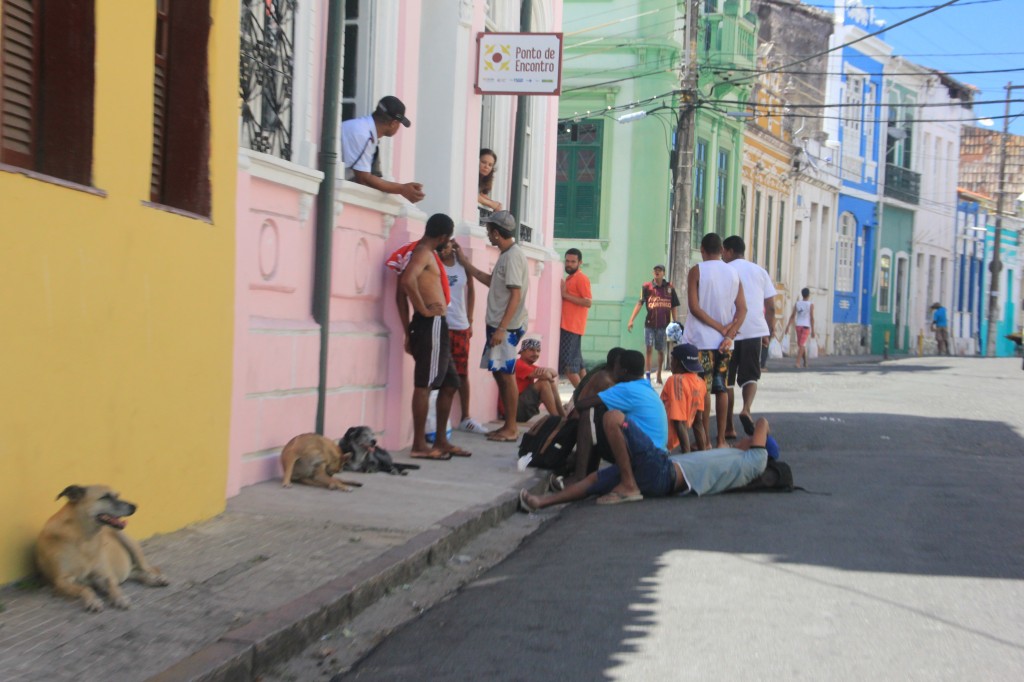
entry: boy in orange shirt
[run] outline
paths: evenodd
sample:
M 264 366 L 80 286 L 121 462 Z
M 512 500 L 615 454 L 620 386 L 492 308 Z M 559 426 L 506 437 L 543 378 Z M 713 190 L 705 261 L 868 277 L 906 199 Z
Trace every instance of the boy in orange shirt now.
M 710 450 L 710 444 L 703 427 L 701 412 L 705 409 L 706 385 L 702 377 L 703 369 L 699 359 L 699 350 L 692 344 L 680 344 L 673 348 L 671 354 L 671 366 L 672 374 L 664 386 L 661 395 L 669 423 L 668 451 L 673 452 L 678 444 L 682 453 L 690 452 L 689 427 L 693 427 L 697 450 Z

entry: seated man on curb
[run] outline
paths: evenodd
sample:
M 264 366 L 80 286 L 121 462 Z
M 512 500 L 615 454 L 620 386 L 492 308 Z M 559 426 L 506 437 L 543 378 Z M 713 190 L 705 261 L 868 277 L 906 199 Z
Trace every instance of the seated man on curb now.
M 536 363 L 540 356 L 541 348 L 541 340 L 534 338 L 523 340 L 515 368 L 515 374 L 519 396 L 517 408 L 517 422 L 525 422 L 537 415 L 541 404 L 546 408 L 549 414 L 565 417 L 565 411 L 560 399 L 557 386 L 558 376 L 556 371 L 550 368 L 538 367 Z
M 621 413 L 612 410 L 605 415 L 605 424 L 616 460 L 616 465 L 606 467 L 561 491 L 541 496 L 532 495 L 525 489 L 519 493 L 519 510 L 528 513 L 550 506 L 600 495 L 597 504 L 612 504 L 642 500 L 644 496 L 655 497 L 692 493 L 701 496 L 719 493 L 746 485 L 765 472 L 768 457 L 777 458 L 779 449 L 765 418 L 758 419 L 753 436 L 738 441 L 735 447 L 714 449 L 691 454 L 667 456 L 664 450 L 655 446 L 645 434 L 624 419 Z
M 575 471 L 571 480 L 577 481 L 596 469 L 600 460 L 614 461 L 610 444 L 610 435 L 603 419 L 605 413 L 611 410 L 618 410 L 637 428 L 645 432 L 657 446 L 663 449 L 667 446 L 668 434 L 666 414 L 660 399 L 652 386 L 644 377 L 645 359 L 643 354 L 634 350 L 624 350 L 618 357 L 613 374 L 616 384 L 589 397 L 581 397 L 575 407 L 581 414 L 586 410 L 591 409 L 590 419 L 581 419 L 581 430 L 577 445 L 577 454 Z

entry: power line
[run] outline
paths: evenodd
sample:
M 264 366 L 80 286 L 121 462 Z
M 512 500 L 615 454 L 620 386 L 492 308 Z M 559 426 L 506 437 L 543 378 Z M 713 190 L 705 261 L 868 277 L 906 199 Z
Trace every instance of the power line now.
M 948 7 L 960 2 L 960 0 L 948 0 L 944 3 L 933 7 L 927 10 L 900 21 L 892 25 L 842 44 L 779 67 L 775 69 L 768 70 L 764 72 L 765 74 L 772 73 L 795 66 L 853 45 L 916 20 L 933 13 L 941 9 Z M 741 81 L 733 80 L 728 80 L 725 82 L 736 84 Z M 750 80 L 749 76 L 741 80 Z
M 924 67 L 936 72 L 940 76 L 989 74 L 1019 72 L 1024 71 L 1024 67 L 997 69 L 950 71 L 946 71 Z M 719 72 L 749 72 L 753 75 L 761 75 L 768 72 L 764 69 L 742 68 L 732 68 L 721 66 L 707 66 L 706 69 Z M 881 73 L 869 72 L 858 72 L 857 76 L 881 77 L 894 76 L 927 76 L 931 75 L 918 72 L 885 72 Z M 844 72 L 812 71 L 775 71 L 771 73 L 780 73 L 786 75 L 807 75 L 840 76 L 848 75 Z

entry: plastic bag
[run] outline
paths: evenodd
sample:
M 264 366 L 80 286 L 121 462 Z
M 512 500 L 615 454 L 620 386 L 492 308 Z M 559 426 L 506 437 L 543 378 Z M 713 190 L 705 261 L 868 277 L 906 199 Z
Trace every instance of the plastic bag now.
M 770 359 L 780 359 L 784 357 L 783 347 L 777 338 L 773 337 L 772 338 L 768 347 L 768 355 Z
M 790 339 L 788 334 L 783 336 L 781 342 L 781 350 L 784 356 L 788 356 L 790 351 Z
M 436 435 L 436 403 L 439 391 L 437 390 L 432 390 L 429 397 L 428 410 L 425 427 L 426 432 L 425 437 L 429 443 L 433 443 Z M 452 426 L 449 418 L 446 427 L 446 436 L 450 438 L 452 434 Z
M 811 337 L 807 343 L 807 359 L 814 359 L 818 357 L 819 352 L 818 344 L 815 338 Z

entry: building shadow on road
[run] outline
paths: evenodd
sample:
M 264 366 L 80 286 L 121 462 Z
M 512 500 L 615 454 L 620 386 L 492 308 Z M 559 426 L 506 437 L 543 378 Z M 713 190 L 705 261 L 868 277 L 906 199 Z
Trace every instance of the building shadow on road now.
M 1000 423 L 873 414 L 780 414 L 772 423 L 798 484 L 820 494 L 729 494 L 706 498 L 670 498 L 608 508 L 584 502 L 572 506 L 512 556 L 462 592 L 390 638 L 346 679 L 371 680 L 407 679 L 417 671 L 433 680 L 620 680 L 624 660 L 635 675 L 652 649 L 651 632 L 663 627 L 666 608 L 674 608 L 695 619 L 720 617 L 682 603 L 669 607 L 664 603 L 669 588 L 685 596 L 689 581 L 665 586 L 666 576 L 693 575 L 693 585 L 713 586 L 723 595 L 754 594 L 750 613 L 766 607 L 755 599 L 777 579 L 820 580 L 821 567 L 850 573 L 1024 580 L 1024 501 L 1024 442 L 1013 429 Z M 699 645 L 699 624 L 686 633 L 696 637 L 658 655 L 670 658 Z M 874 594 L 855 597 L 884 601 Z

